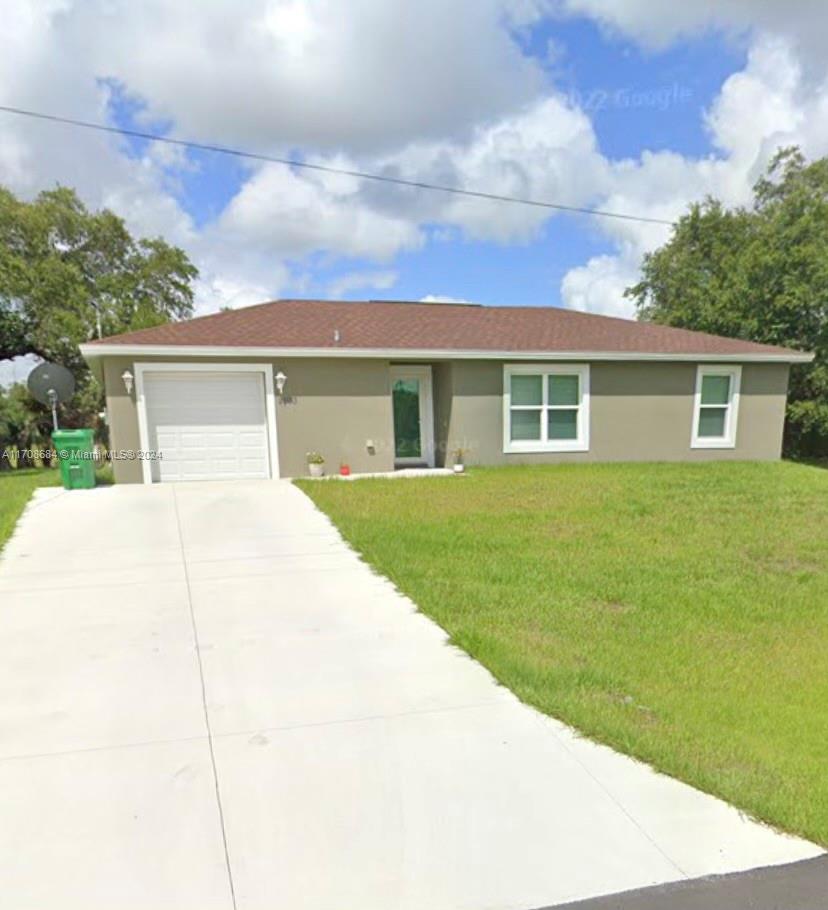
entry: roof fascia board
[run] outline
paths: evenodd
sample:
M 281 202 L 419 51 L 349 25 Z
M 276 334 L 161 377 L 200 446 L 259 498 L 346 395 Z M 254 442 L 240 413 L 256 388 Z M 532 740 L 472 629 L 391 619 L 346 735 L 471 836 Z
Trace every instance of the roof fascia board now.
M 334 358 L 426 359 L 521 360 L 569 361 L 574 360 L 607 361 L 719 362 L 810 363 L 815 354 L 795 351 L 783 354 L 746 353 L 742 354 L 579 351 L 525 351 L 501 350 L 421 349 L 336 348 L 269 347 L 124 344 L 97 344 L 81 344 L 80 351 L 87 360 L 93 360 L 106 356 L 144 356 L 203 357 Z

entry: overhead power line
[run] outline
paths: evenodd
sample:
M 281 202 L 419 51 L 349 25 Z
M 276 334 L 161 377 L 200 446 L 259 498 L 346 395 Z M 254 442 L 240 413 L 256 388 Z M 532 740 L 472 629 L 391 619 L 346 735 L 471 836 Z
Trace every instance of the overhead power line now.
M 108 125 L 8 106 L 0 105 L 0 112 L 91 130 L 171 145 L 194 150 L 283 165 L 288 167 L 315 171 L 467 197 L 601 217 L 656 224 L 671 225 L 671 221 L 657 218 L 576 206 L 467 189 L 336 167 L 247 151 L 229 147 L 174 138 L 132 129 Z

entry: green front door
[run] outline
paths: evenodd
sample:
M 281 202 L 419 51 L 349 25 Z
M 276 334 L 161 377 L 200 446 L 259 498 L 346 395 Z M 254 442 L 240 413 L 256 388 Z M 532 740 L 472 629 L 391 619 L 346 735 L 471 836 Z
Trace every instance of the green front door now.
M 422 459 L 422 443 L 420 429 L 420 381 L 415 378 L 399 378 L 394 382 L 392 391 L 394 419 L 395 459 Z
M 399 465 L 433 464 L 433 447 L 431 429 L 432 414 L 431 393 L 431 368 L 421 366 L 401 367 L 393 366 L 391 377 L 391 383 L 393 414 L 395 463 Z

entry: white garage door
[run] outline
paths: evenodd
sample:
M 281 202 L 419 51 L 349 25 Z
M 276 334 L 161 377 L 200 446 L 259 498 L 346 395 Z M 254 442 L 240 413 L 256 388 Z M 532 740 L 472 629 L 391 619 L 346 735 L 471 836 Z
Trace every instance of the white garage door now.
M 152 372 L 144 374 L 144 393 L 150 449 L 160 452 L 160 458 L 151 462 L 152 481 L 178 481 L 269 477 L 269 451 L 263 373 L 250 371 L 230 372 Z

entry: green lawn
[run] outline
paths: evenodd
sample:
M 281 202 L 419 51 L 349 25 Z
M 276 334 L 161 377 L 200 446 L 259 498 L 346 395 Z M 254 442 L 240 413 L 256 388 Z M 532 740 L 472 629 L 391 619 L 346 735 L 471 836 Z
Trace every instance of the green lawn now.
M 713 463 L 526 467 L 472 470 L 465 478 L 299 482 L 299 486 L 327 513 L 357 550 L 448 631 L 454 642 L 476 657 L 523 700 L 600 740 L 731 802 L 759 818 L 828 845 L 828 471 L 806 465 Z

